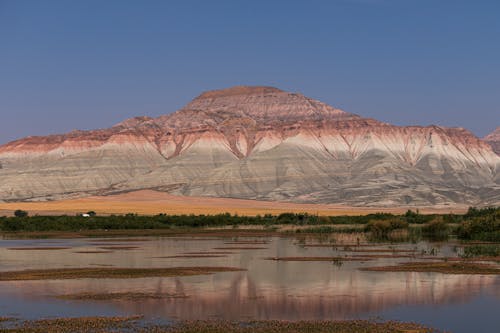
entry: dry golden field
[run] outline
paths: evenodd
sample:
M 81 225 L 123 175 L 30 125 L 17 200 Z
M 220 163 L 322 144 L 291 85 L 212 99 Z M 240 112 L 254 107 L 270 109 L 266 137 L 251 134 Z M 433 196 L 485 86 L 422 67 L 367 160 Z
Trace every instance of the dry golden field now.
M 286 202 L 276 202 L 236 199 L 220 198 L 175 196 L 166 193 L 147 190 L 108 196 L 95 196 L 77 199 L 43 202 L 0 203 L 0 215 L 11 215 L 15 209 L 27 210 L 31 215 L 61 215 L 65 214 L 72 215 L 92 211 L 102 215 L 134 213 L 142 215 L 153 215 L 161 213 L 172 214 L 212 214 L 227 213 L 252 216 L 259 214 L 277 214 L 285 212 L 306 212 L 312 214 L 335 216 L 336 215 L 361 215 L 378 212 L 404 213 L 409 207 L 380 208 L 366 207 L 353 207 L 329 204 L 301 204 Z M 423 207 L 418 210 L 423 213 L 461 213 L 466 211 L 467 207 Z M 415 206 L 410 209 L 415 210 Z

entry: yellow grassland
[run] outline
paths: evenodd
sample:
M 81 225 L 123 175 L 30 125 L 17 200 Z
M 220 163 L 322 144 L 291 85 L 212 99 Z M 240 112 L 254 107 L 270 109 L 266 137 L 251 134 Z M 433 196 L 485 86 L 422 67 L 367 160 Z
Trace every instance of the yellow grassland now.
M 107 196 L 94 196 L 75 199 L 40 202 L 20 202 L 0 203 L 0 215 L 11 215 L 15 210 L 20 209 L 28 211 L 32 215 L 61 215 L 66 214 L 71 215 L 93 211 L 100 215 L 135 213 L 141 215 L 153 215 L 161 213 L 172 214 L 204 214 L 209 215 L 223 213 L 228 213 L 249 216 L 269 214 L 279 214 L 285 212 L 306 212 L 312 214 L 333 216 L 344 215 L 363 215 L 378 212 L 402 213 L 411 208 L 415 211 L 416 207 L 389 207 L 385 208 L 373 207 L 354 207 L 330 204 L 302 204 L 286 202 L 278 202 L 222 198 L 175 196 L 167 193 L 148 190 L 132 192 Z M 468 207 L 462 206 L 454 207 L 419 207 L 421 213 L 464 213 Z

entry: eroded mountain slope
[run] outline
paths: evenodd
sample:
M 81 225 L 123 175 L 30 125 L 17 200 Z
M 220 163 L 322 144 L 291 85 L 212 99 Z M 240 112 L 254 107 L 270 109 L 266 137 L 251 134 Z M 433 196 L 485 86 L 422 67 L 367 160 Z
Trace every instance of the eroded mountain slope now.
M 500 126 L 494 130 L 494 131 L 483 138 L 484 141 L 488 143 L 497 154 L 500 155 Z
M 459 204 L 480 205 L 500 203 L 500 159 L 487 144 L 463 128 L 419 127 L 399 127 L 348 113 L 297 93 L 290 93 L 269 87 L 235 87 L 203 93 L 177 112 L 157 118 L 141 117 L 129 119 L 109 129 L 93 131 L 80 131 L 45 137 L 30 137 L 12 142 L 0 147 L 0 200 L 41 200 L 145 189 L 155 189 L 175 194 L 326 203 L 345 203 L 351 205 L 436 205 Z

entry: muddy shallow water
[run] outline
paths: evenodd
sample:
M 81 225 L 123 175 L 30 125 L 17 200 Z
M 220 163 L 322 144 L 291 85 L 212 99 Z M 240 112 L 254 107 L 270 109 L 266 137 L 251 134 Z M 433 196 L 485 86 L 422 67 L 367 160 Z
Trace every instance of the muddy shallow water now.
M 246 320 L 250 319 L 325 320 L 360 318 L 376 318 L 412 321 L 455 332 L 494 332 L 500 324 L 500 275 L 470 275 L 406 272 L 367 272 L 358 268 L 395 264 L 400 262 L 421 261 L 418 256 L 454 257 L 461 248 L 455 244 L 431 244 L 427 243 L 344 247 L 315 239 L 303 239 L 268 237 L 209 238 L 205 237 L 143 238 L 131 242 L 126 239 L 14 240 L 0 240 L 0 271 L 81 267 L 112 267 L 149 268 L 191 266 L 218 266 L 243 268 L 247 271 L 219 273 L 199 276 L 125 279 L 90 279 L 23 281 L 0 281 L 0 317 L 39 318 L 44 317 L 114 315 L 142 315 L 151 319 L 216 319 Z M 56 296 L 80 294 L 131 293 L 165 295 L 165 297 L 142 297 L 138 299 L 76 300 L 60 299 Z M 369 258 L 365 260 L 299 261 L 265 260 L 270 258 L 295 257 L 345 257 L 367 255 L 380 254 L 381 258 Z M 367 249 L 382 250 L 368 253 Z M 310 247 L 306 244 L 324 244 Z M 396 258 L 386 258 L 393 253 Z

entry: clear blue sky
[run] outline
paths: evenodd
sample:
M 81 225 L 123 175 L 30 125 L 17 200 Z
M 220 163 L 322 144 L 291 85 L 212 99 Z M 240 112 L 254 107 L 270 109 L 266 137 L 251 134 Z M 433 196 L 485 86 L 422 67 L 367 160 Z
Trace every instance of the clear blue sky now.
M 74 129 L 104 128 L 135 115 L 155 116 L 175 111 L 203 91 L 237 85 L 271 85 L 287 90 L 300 92 L 351 112 L 400 125 L 435 125 L 466 127 L 481 137 L 500 124 L 500 1 L 476 0 L 400 0 L 260 1 L 254 0 L 172 1 L 104 1 L 0 0 L 0 143 L 25 136 L 65 132 Z

